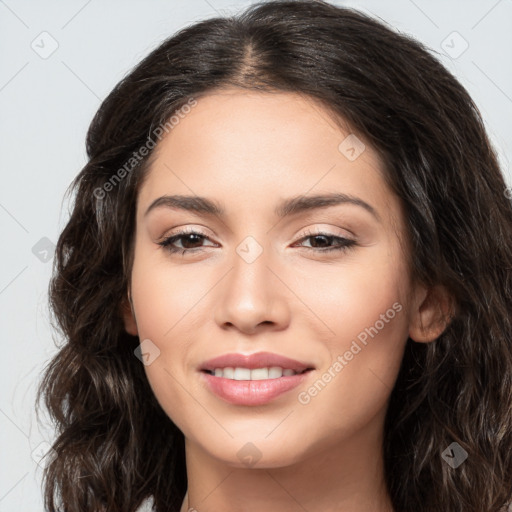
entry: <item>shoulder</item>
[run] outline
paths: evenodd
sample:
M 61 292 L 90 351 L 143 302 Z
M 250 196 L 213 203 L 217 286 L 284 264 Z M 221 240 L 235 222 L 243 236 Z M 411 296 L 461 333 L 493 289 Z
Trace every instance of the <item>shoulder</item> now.
M 144 501 L 137 510 L 136 512 L 153 512 L 153 506 L 154 502 L 152 497 L 145 499 Z

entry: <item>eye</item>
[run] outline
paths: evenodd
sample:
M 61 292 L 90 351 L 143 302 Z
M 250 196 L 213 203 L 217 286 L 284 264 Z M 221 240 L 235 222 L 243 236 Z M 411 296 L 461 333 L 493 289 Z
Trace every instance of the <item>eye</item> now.
M 202 250 L 202 246 L 196 247 L 189 247 L 201 243 L 202 240 L 209 240 L 209 238 L 203 233 L 193 230 L 183 230 L 166 238 L 157 243 L 171 253 L 176 253 L 180 251 L 184 254 L 190 252 L 197 252 Z M 180 240 L 182 243 L 182 247 L 176 247 L 174 244 Z
M 206 235 L 198 231 L 192 230 L 183 230 L 162 240 L 157 243 L 171 253 L 176 253 L 181 251 L 182 255 L 193 252 L 200 252 L 203 248 L 202 241 L 207 240 L 211 241 Z M 307 232 L 306 236 L 302 237 L 298 242 L 302 242 L 310 239 L 313 246 L 304 248 L 318 252 L 345 251 L 357 244 L 354 240 L 349 239 L 332 234 L 323 232 Z M 177 242 L 181 243 L 181 247 L 175 245 Z M 335 241 L 336 245 L 329 247 Z
M 356 241 L 332 234 L 321 232 L 309 232 L 298 242 L 310 239 L 313 241 L 313 247 L 307 247 L 305 248 L 319 252 L 344 251 L 356 245 Z M 338 244 L 332 247 L 327 247 L 335 241 Z M 319 244 L 320 248 L 314 247 Z

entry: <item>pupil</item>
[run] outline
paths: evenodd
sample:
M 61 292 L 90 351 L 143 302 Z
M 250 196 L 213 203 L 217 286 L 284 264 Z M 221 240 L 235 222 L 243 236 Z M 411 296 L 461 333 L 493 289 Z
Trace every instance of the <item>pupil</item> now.
M 188 245 L 186 244 L 192 243 L 192 244 L 200 242 L 201 238 L 203 238 L 199 235 L 195 234 L 192 233 L 185 236 L 182 242 L 182 243 L 185 248 L 191 248 L 186 246 Z M 197 240 L 191 240 L 191 238 L 195 238 Z
M 315 235 L 313 238 L 313 240 L 322 239 L 327 242 L 327 246 L 328 244 L 329 246 L 329 241 L 331 237 L 328 237 L 324 235 Z M 319 245 L 322 247 L 324 247 L 326 244 L 321 244 Z M 315 243 L 312 243 L 313 247 L 315 247 Z

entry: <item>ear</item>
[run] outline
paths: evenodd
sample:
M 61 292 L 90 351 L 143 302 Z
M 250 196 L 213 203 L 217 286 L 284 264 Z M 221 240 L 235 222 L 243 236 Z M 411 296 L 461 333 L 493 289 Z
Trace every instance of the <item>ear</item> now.
M 127 333 L 133 336 L 138 336 L 138 331 L 135 316 L 133 309 L 133 305 L 131 299 L 130 291 L 128 291 L 126 297 L 121 306 L 122 313 L 125 329 Z
M 420 285 L 415 292 L 414 298 L 411 302 L 412 306 L 410 313 L 409 336 L 413 341 L 426 343 L 434 341 L 441 335 L 448 325 L 454 313 L 454 303 L 451 296 L 444 286 L 437 285 L 428 289 Z

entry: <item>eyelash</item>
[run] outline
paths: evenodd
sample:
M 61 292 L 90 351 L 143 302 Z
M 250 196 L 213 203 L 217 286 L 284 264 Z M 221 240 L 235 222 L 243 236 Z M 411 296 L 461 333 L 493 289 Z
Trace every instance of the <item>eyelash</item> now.
M 193 252 L 198 252 L 202 250 L 202 247 L 190 249 L 183 249 L 171 246 L 173 243 L 180 239 L 192 234 L 200 236 L 203 239 L 208 239 L 210 238 L 200 232 L 193 230 L 183 230 L 166 238 L 157 243 L 171 253 L 176 253 L 182 250 L 182 254 Z M 306 248 L 321 253 L 336 251 L 345 251 L 356 245 L 356 241 L 322 232 L 308 232 L 298 241 L 301 241 L 318 236 L 323 236 L 329 239 L 337 240 L 339 244 L 338 246 L 332 247 L 326 249 Z

